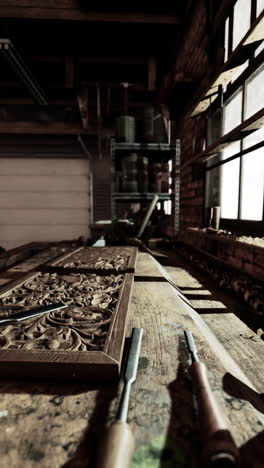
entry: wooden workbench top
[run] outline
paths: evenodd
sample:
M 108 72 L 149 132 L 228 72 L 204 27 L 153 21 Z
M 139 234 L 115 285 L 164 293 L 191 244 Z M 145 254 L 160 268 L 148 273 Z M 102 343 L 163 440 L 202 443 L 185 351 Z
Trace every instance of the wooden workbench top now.
M 193 332 L 201 360 L 205 363 L 209 371 L 209 379 L 216 397 L 237 444 L 241 447 L 246 467 L 260 468 L 264 466 L 263 441 L 264 428 L 263 401 L 259 393 L 264 387 L 264 378 L 259 369 L 259 354 L 263 347 L 263 341 L 254 347 L 239 346 L 239 330 L 228 330 L 227 336 L 235 340 L 237 349 L 246 354 L 248 348 L 248 368 L 223 348 L 221 343 L 216 339 L 200 316 L 181 299 L 176 290 L 164 280 L 153 259 L 147 254 L 141 253 L 138 258 L 127 335 L 129 337 L 132 327 L 145 328 L 137 381 L 132 388 L 129 417 L 136 439 L 136 448 L 132 468 L 146 468 L 195 467 L 200 449 L 194 415 L 191 384 L 188 376 L 187 353 L 183 333 L 186 328 Z M 0 386 L 0 421 L 1 425 L 0 440 L 1 467 L 6 468 L 88 468 L 95 467 L 96 451 L 105 427 L 113 420 L 120 390 L 116 385 L 91 386 L 86 384 L 25 382 L 10 383 L 2 382 Z M 254 383 L 252 378 L 255 359 L 257 363 L 258 373 Z M 226 327 L 230 326 L 227 317 Z M 175 269 L 174 279 L 178 276 Z

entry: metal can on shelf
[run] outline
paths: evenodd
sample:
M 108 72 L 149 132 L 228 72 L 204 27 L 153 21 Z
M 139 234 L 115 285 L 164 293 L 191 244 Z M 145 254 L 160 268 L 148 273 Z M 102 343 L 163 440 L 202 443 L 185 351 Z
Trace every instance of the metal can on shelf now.
M 118 118 L 116 124 L 116 140 L 120 142 L 130 143 L 134 143 L 135 141 L 135 118 L 131 116 L 123 115 Z
M 127 156 L 122 157 L 122 191 L 125 192 L 138 192 L 138 154 L 136 153 L 132 153 Z

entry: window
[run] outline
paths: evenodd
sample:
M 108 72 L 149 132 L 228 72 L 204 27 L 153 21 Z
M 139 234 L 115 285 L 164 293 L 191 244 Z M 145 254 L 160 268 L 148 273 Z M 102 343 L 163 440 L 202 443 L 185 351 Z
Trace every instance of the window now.
M 264 48 L 264 41 L 262 41 L 262 42 L 259 46 L 255 51 L 255 58 Z
M 224 62 L 226 62 L 228 58 L 228 54 L 229 40 L 229 16 L 226 20 L 225 25 L 224 46 L 225 50 Z
M 256 12 L 258 17 L 261 14 L 264 8 L 264 0 L 257 0 L 257 10 Z
M 250 117 L 262 108 L 264 107 L 264 85 L 263 87 L 264 79 L 264 67 L 260 68 L 250 78 L 246 83 L 245 108 L 245 119 Z
M 260 15 L 264 9 L 264 0 L 237 0 L 234 5 L 231 14 L 226 18 L 224 28 L 224 48 L 225 52 L 224 57 L 224 63 L 228 60 L 229 56 L 236 48 L 248 32 L 251 26 Z M 264 41 L 255 52 L 255 56 L 263 49 L 264 45 Z M 249 65 L 248 60 L 244 67 L 240 69 L 240 75 L 244 70 Z M 238 75 L 235 77 L 236 79 L 239 75 Z
M 263 219 L 263 203 L 264 181 L 264 147 L 263 147 L 243 156 L 242 157 L 241 191 L 241 219 L 260 221 Z M 245 138 L 243 144 L 245 149 L 264 140 L 264 126 L 262 128 Z
M 228 219 L 236 219 L 258 221 L 263 219 L 264 164 L 264 148 L 263 146 L 222 165 L 221 173 L 221 217 Z M 224 135 L 239 125 L 242 121 L 247 119 L 264 107 L 264 92 L 262 83 L 264 82 L 264 65 L 257 70 L 253 74 L 245 83 L 243 87 L 238 89 L 234 95 L 225 103 L 222 133 Z M 223 150 L 220 158 L 224 160 L 242 151 L 264 141 L 264 126 L 241 140 L 236 141 Z
M 234 7 L 233 33 L 233 37 L 232 50 L 234 50 L 246 34 L 250 27 L 251 5 L 251 0 L 237 0 Z
M 260 224 L 255 224 L 261 222 L 261 229 L 264 233 L 264 126 L 252 132 L 240 132 L 236 140 L 207 162 L 206 179 L 206 207 L 221 204 L 221 216 L 223 220 L 223 225 L 229 229 L 233 226 L 243 230 L 245 226 L 252 225 L 252 232 L 257 227 L 258 232 Z M 211 110 L 211 119 L 208 119 L 208 130 L 210 134 L 209 144 L 232 131 L 232 130 L 264 108 L 264 64 L 260 65 L 260 53 L 263 57 L 264 40 L 250 50 L 248 55 L 244 54 L 244 63 L 237 61 L 242 65 L 224 90 L 224 106 L 217 108 L 213 104 Z M 223 25 L 224 31 L 225 63 L 239 45 L 259 16 L 263 14 L 264 6 L 264 0 L 236 0 Z M 219 122 L 212 118 L 218 111 L 221 116 Z M 236 60 L 236 52 L 234 52 L 234 63 Z

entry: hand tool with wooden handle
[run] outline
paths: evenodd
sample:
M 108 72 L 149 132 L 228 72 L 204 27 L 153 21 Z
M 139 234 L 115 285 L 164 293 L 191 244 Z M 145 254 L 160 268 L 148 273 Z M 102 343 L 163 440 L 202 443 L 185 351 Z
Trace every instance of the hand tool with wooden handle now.
M 134 328 L 132 332 L 131 343 L 128 357 L 126 365 L 125 372 L 123 376 L 124 386 L 119 405 L 115 421 L 108 430 L 106 437 L 100 448 L 100 451 L 98 459 L 97 468 L 130 468 L 134 447 L 134 438 L 128 423 L 126 422 L 127 418 L 131 385 L 135 382 L 136 378 L 141 344 L 143 333 L 143 328 Z
M 190 372 L 195 390 L 197 401 L 198 411 L 198 415 L 203 445 L 202 457 L 204 465 L 211 468 L 232 468 L 239 465 L 239 453 L 237 448 L 220 412 L 210 386 L 207 376 L 206 366 L 199 361 L 195 344 L 191 331 L 184 331 L 186 341 L 189 353 L 191 354 L 192 363 L 190 367 Z

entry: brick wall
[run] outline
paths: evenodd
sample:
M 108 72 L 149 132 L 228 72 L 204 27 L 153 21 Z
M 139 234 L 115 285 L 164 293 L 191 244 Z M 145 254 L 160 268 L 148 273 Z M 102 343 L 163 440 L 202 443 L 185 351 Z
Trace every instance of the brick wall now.
M 185 93 L 186 101 L 179 115 L 176 115 L 176 129 L 177 135 L 181 140 L 181 160 L 183 166 L 196 154 L 203 149 L 203 146 L 206 135 L 206 116 L 202 115 L 196 119 L 192 119 L 190 115 L 193 108 L 194 101 L 206 90 L 211 77 L 215 70 L 216 65 L 209 53 L 210 42 L 208 36 L 208 31 L 206 5 L 205 0 L 197 0 L 194 5 L 190 20 L 183 34 L 184 40 L 178 51 L 175 69 L 175 73 L 180 70 L 185 72 L 194 77 L 194 82 L 190 83 L 190 93 L 185 87 Z M 205 177 L 204 172 L 188 164 L 181 172 L 180 209 L 180 230 L 190 226 L 200 226 L 204 225 L 205 183 Z M 176 87 L 176 100 L 177 98 L 177 85 Z M 175 107 L 177 110 L 177 102 L 175 102 Z
M 258 280 L 264 281 L 264 247 L 237 240 L 220 235 L 209 234 L 203 230 L 189 228 L 185 231 L 181 231 L 181 239 L 187 244 L 199 249 L 216 257 L 220 260 L 240 271 L 248 274 Z

